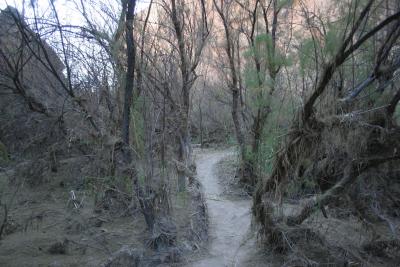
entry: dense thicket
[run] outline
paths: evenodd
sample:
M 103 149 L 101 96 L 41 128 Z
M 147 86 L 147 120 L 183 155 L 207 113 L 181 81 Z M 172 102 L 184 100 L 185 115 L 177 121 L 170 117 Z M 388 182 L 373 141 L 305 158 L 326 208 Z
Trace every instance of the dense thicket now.
M 155 249 L 173 244 L 177 235 L 174 222 L 171 196 L 185 198 L 188 188 L 197 188 L 192 145 L 197 142 L 202 147 L 217 143 L 237 146 L 239 163 L 237 175 L 241 183 L 254 198 L 253 213 L 263 239 L 271 249 L 284 255 L 285 260 L 305 265 L 320 264 L 323 257 L 336 264 L 379 264 L 372 256 L 383 258 L 388 265 L 400 261 L 398 233 L 400 180 L 399 72 L 400 64 L 400 4 L 395 0 L 376 1 L 372 0 L 320 1 L 296 0 L 199 0 L 195 1 L 175 0 L 150 1 L 145 9 L 139 11 L 135 0 L 111 1 L 84 1 L 74 0 L 71 9 L 77 21 L 66 20 L 55 0 L 44 4 L 33 1 L 19 10 L 9 7 L 0 13 L 0 163 L 2 168 L 18 170 L 11 180 L 17 185 L 27 181 L 34 187 L 50 183 L 57 172 L 63 186 L 77 188 L 95 184 L 97 205 L 126 214 L 134 208 L 142 212 L 151 237 L 150 246 Z M 362 240 L 348 240 L 334 233 L 335 225 L 345 228 L 344 235 L 360 233 Z
M 309 45 L 313 46 L 315 63 L 309 89 L 305 101 L 297 113 L 275 156 L 271 174 L 260 182 L 254 196 L 253 213 L 262 226 L 261 230 L 268 243 L 281 252 L 290 251 L 306 262 L 316 260 L 315 253 L 321 253 L 337 264 L 344 261 L 357 261 L 363 264 L 369 261 L 360 255 L 362 248 L 377 253 L 386 247 L 388 251 L 398 250 L 397 245 L 393 245 L 397 239 L 396 221 L 398 217 L 399 166 L 399 127 L 395 112 L 399 97 L 398 77 L 399 59 L 398 41 L 399 35 L 399 8 L 398 3 L 388 1 L 385 9 L 373 1 L 353 1 L 344 5 L 351 12 L 344 17 L 340 17 L 326 32 L 324 42 L 313 39 Z M 324 219 L 317 219 L 322 210 L 323 216 L 339 219 L 336 223 L 338 228 L 344 217 L 355 218 L 355 223 L 368 224 L 368 230 L 360 230 L 366 236 L 373 232 L 373 237 L 365 239 L 364 243 L 350 242 L 353 248 L 346 246 L 343 236 L 336 239 L 323 232 L 316 226 L 318 222 L 323 223 Z M 276 212 L 287 204 L 289 199 L 293 205 L 282 214 Z M 347 252 L 347 257 L 335 250 L 334 247 Z M 395 262 L 399 256 L 385 256 L 391 258 Z M 309 236 L 308 239 L 301 238 L 303 234 Z M 313 242 L 322 245 L 318 249 Z

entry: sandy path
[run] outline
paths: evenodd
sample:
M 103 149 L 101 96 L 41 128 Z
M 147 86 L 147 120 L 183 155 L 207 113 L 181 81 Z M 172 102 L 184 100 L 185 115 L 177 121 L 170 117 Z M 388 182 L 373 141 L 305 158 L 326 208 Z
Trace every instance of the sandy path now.
M 231 150 L 219 151 L 204 150 L 206 151 L 197 153 L 197 169 L 198 177 L 203 186 L 208 208 L 210 227 L 210 243 L 208 248 L 209 254 L 199 261 L 190 263 L 188 266 L 205 267 L 246 266 L 240 263 L 245 257 L 254 245 L 254 241 L 247 241 L 251 220 L 250 210 L 251 204 L 251 200 L 229 200 L 220 196 L 222 190 L 218 182 L 218 178 L 215 174 L 215 166 L 221 159 L 235 152 Z

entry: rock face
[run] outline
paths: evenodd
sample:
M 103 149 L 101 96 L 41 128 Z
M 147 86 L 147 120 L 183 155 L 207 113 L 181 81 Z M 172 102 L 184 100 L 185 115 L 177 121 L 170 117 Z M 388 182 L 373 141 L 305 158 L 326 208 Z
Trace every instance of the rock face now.
M 0 139 L 11 154 L 17 152 L 30 153 L 32 148 L 37 149 L 52 138 L 54 143 L 57 133 L 51 137 L 50 133 L 61 129 L 57 127 L 56 118 L 60 117 L 63 104 L 67 98 L 67 94 L 63 89 L 60 81 L 64 79 L 63 71 L 64 67 L 54 50 L 43 41 L 37 42 L 35 36 L 16 9 L 9 7 L 0 12 L 0 95 Z
M 10 153 L 27 155 L 40 152 L 47 151 L 49 146 L 62 142 L 70 148 L 71 144 L 65 144 L 65 142 L 83 142 L 103 129 L 103 122 L 97 115 L 88 113 L 89 105 L 85 95 L 89 93 L 83 88 L 70 88 L 64 73 L 65 66 L 53 48 L 31 28 L 15 8 L 8 7 L 0 12 L 0 136 L 0 140 L 7 148 Z M 99 130 L 92 126 L 88 118 L 95 122 Z M 98 111 L 101 105 L 96 103 Z
M 94 112 L 88 112 L 90 106 L 85 100 L 85 89 L 70 88 L 64 74 L 64 65 L 55 51 L 44 39 L 40 38 L 34 29 L 21 16 L 15 8 L 8 7 L 0 12 L 0 168 L 8 167 L 10 163 L 19 165 L 17 176 L 30 178 L 29 184 L 37 185 L 48 178 L 53 179 L 56 172 L 65 179 L 72 178 L 78 180 L 85 175 L 102 175 L 103 157 L 108 156 L 108 150 L 102 145 L 99 133 L 107 132 L 102 119 Z M 90 159 L 82 155 L 96 155 Z M 87 161 L 93 162 L 97 164 L 87 164 Z

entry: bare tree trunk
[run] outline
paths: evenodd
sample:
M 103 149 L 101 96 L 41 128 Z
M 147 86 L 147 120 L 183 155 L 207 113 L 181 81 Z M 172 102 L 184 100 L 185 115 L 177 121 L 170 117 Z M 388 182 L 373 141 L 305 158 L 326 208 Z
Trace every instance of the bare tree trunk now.
M 234 89 L 236 90 L 232 90 L 232 116 L 235 128 L 235 130 L 237 141 L 239 145 L 240 152 L 240 156 L 243 163 L 245 161 L 246 149 L 244 132 L 242 124 L 240 108 L 239 89 Z
M 133 33 L 133 28 L 134 12 L 135 8 L 136 0 L 127 0 L 127 4 L 126 1 L 123 6 L 125 9 L 127 6 L 126 21 L 126 34 L 127 56 L 127 61 L 128 69 L 127 67 L 125 90 L 123 115 L 121 131 L 122 139 L 125 145 L 129 145 L 130 114 L 130 110 L 132 103 L 134 80 L 135 53 L 135 49 Z
M 199 120 L 200 140 L 200 145 L 202 149 L 204 145 L 203 134 L 203 117 L 201 103 L 203 101 L 199 101 L 199 118 L 200 122 Z
M 241 113 L 241 107 L 240 92 L 238 74 L 235 65 L 234 60 L 235 56 L 233 42 L 231 34 L 231 30 L 228 22 L 224 12 L 223 1 L 219 7 L 215 0 L 213 2 L 218 14 L 223 23 L 226 41 L 225 50 L 229 63 L 229 67 L 231 76 L 231 80 L 229 86 L 232 96 L 232 118 L 234 123 L 235 129 L 236 138 L 239 146 L 240 151 L 240 155 L 242 163 L 244 162 L 246 153 L 246 149 L 245 138 L 242 120 Z
M 179 127 L 178 140 L 179 144 L 178 160 L 188 167 L 189 153 L 190 149 L 189 148 L 190 144 L 188 126 L 189 100 L 189 76 L 188 61 L 186 55 L 185 47 L 184 38 L 182 30 L 183 26 L 178 16 L 178 11 L 175 0 L 171 0 L 171 17 L 175 32 L 178 44 L 180 63 L 180 67 L 182 79 L 182 86 L 181 90 L 182 100 L 182 106 L 179 111 Z M 178 170 L 178 188 L 179 192 L 183 192 L 185 189 L 185 176 L 183 172 Z
M 209 32 L 207 24 L 207 19 L 204 0 L 201 0 L 201 23 L 198 32 L 191 32 L 191 34 L 195 34 L 201 36 L 199 42 L 196 47 L 192 44 L 188 46 L 184 44 L 187 43 L 185 39 L 185 30 L 187 26 L 185 23 L 184 3 L 178 3 L 183 6 L 177 6 L 176 0 L 171 0 L 171 12 L 170 14 L 178 46 L 179 62 L 179 66 L 181 74 L 181 99 L 178 111 L 179 122 L 178 131 L 178 142 L 179 147 L 178 160 L 185 165 L 187 170 L 192 163 L 191 154 L 192 153 L 190 135 L 189 117 L 190 105 L 190 91 L 195 81 L 197 76 L 195 72 L 197 66 L 198 66 L 202 50 Z M 181 192 L 185 190 L 186 175 L 182 171 L 178 170 L 178 183 L 179 191 Z

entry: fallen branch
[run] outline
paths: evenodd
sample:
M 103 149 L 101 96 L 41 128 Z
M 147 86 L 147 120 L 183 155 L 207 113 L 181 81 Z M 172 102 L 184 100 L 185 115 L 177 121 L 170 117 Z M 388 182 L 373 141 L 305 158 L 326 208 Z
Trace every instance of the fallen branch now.
M 367 79 L 362 82 L 356 87 L 355 87 L 347 97 L 342 100 L 343 102 L 347 102 L 357 97 L 361 92 L 375 81 L 377 77 L 374 75 L 370 75 Z
M 346 98 L 345 98 L 340 101 L 346 102 L 350 101 L 357 97 L 363 90 L 369 86 L 377 79 L 384 75 L 387 76 L 393 76 L 393 74 L 400 66 L 400 57 L 396 57 L 398 58 L 387 68 L 384 71 L 380 71 L 372 74 L 365 80 L 355 87 Z M 378 88 L 379 91 L 383 91 L 390 83 L 395 77 L 391 78 L 388 82 Z
M 395 156 L 384 158 L 372 158 L 365 160 L 356 161 L 354 160 L 349 163 L 345 168 L 343 174 L 343 178 L 330 189 L 320 196 L 315 196 L 311 199 L 306 202 L 299 215 L 287 217 L 286 223 L 290 226 L 300 225 L 317 210 L 334 200 L 341 195 L 343 195 L 350 186 L 351 184 L 355 182 L 362 172 L 368 169 L 388 161 L 400 159 L 400 155 L 395 155 Z

